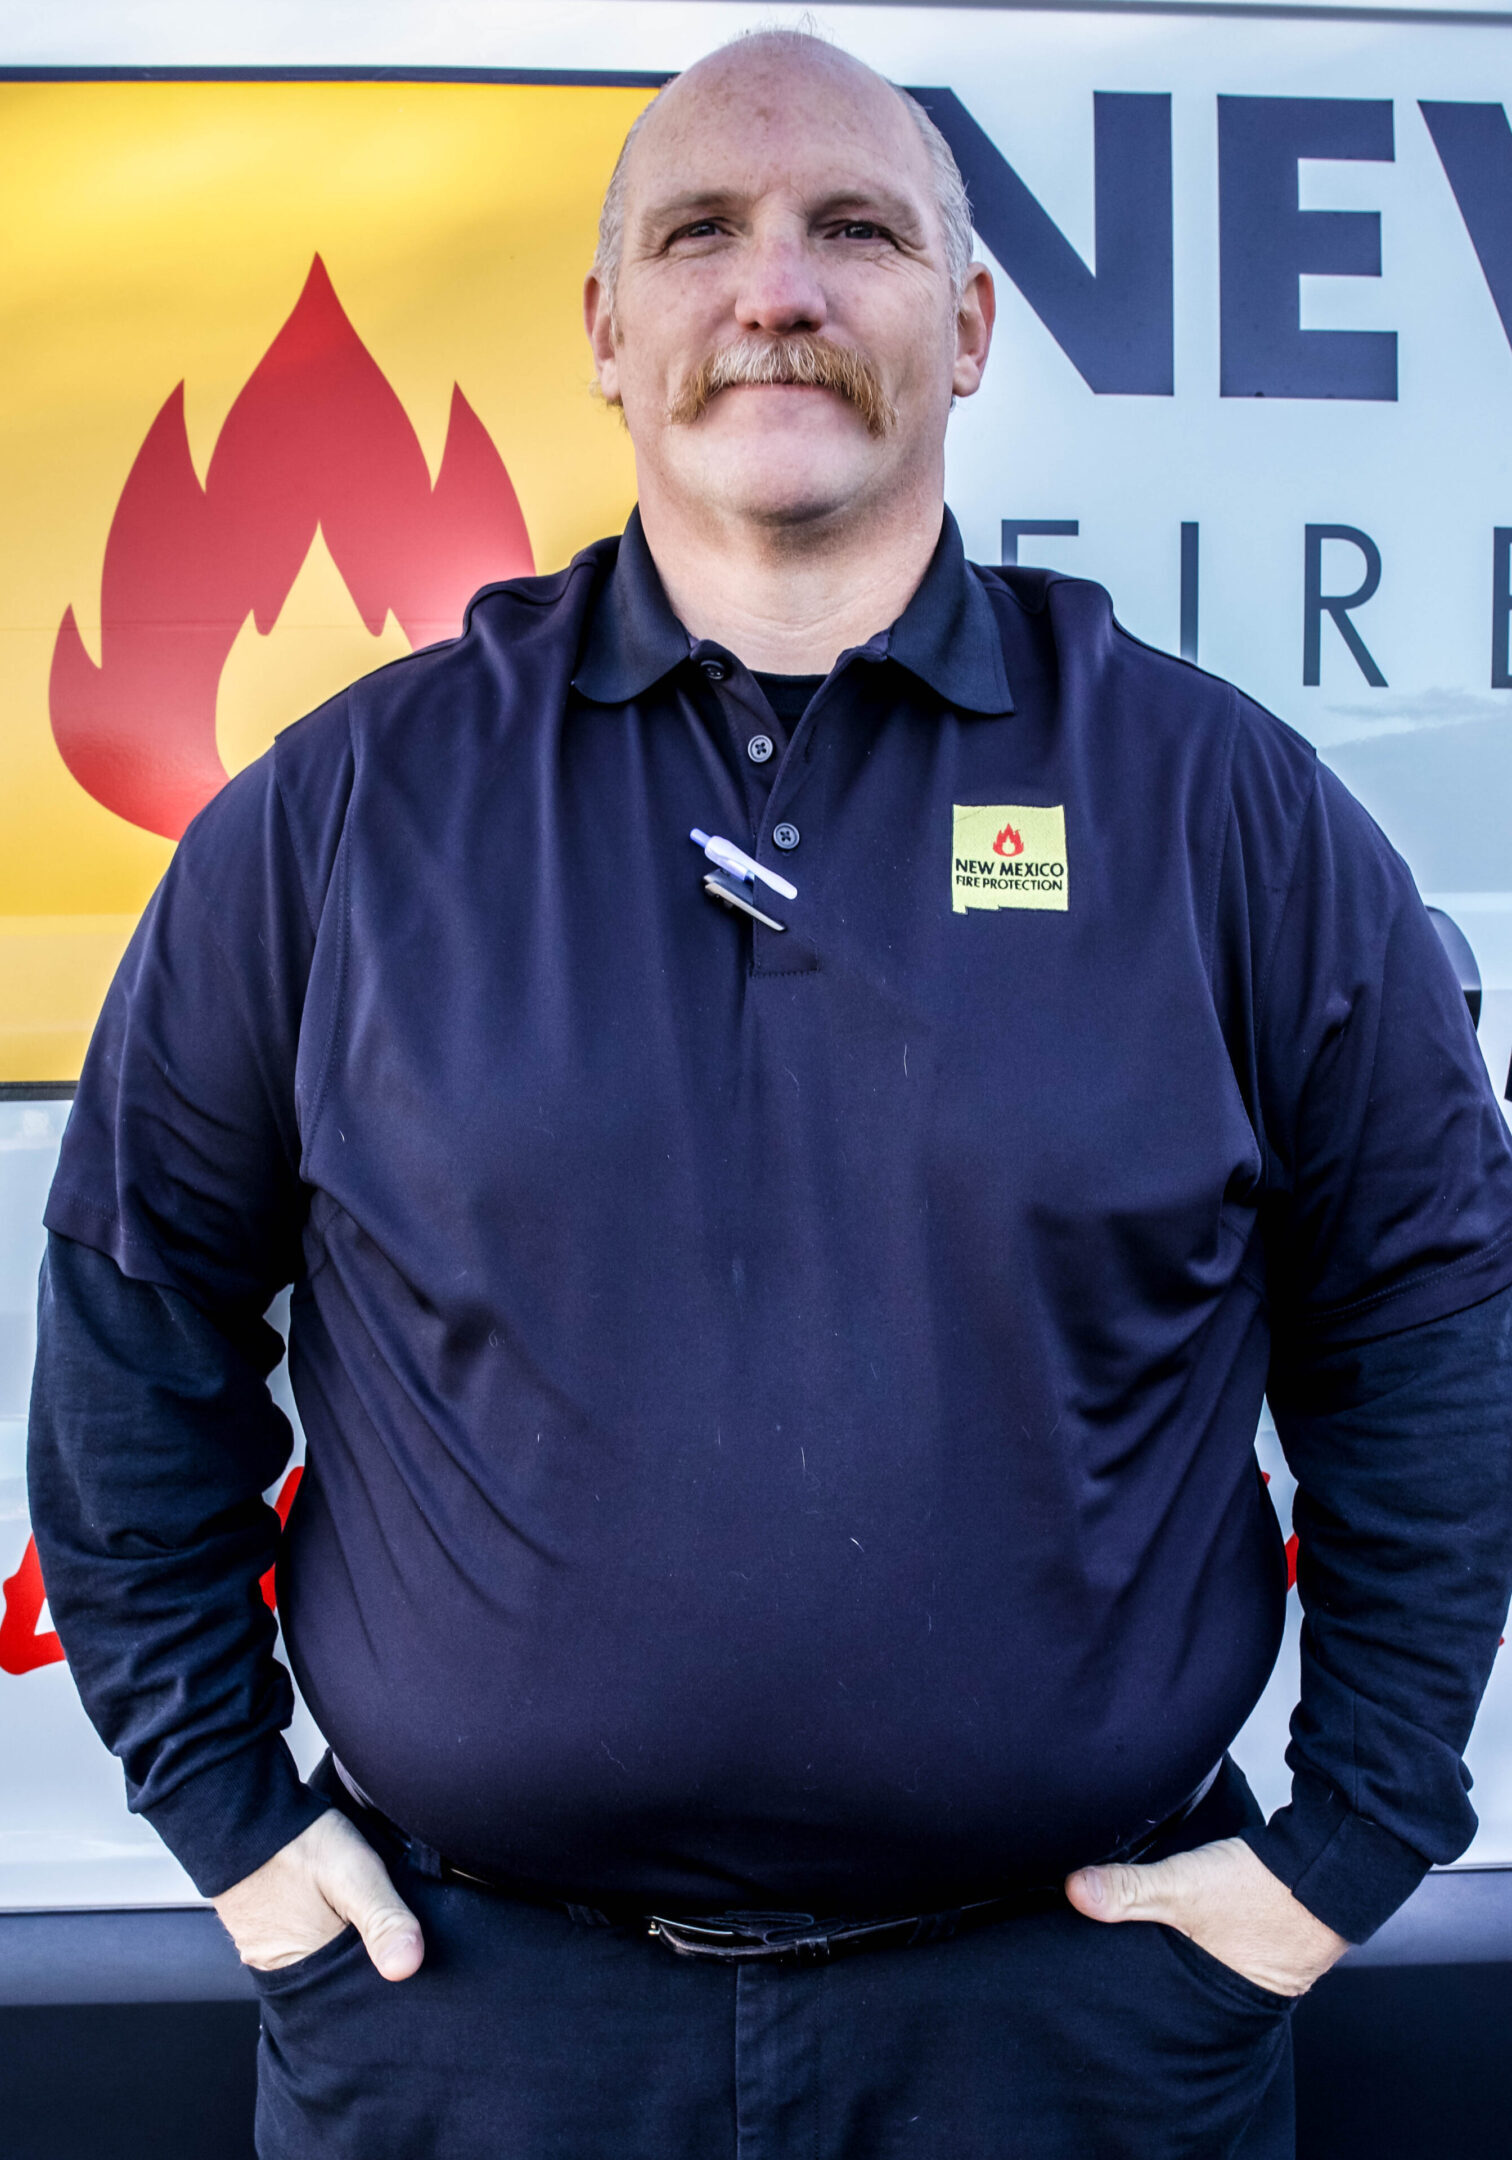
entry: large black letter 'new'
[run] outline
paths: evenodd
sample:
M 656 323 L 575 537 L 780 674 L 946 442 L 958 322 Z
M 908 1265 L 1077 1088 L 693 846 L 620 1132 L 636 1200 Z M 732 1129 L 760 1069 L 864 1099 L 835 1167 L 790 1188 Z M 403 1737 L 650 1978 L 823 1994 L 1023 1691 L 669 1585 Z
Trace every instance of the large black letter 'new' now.
M 1508 339 L 1512 343 L 1512 128 L 1502 105 L 1420 101 L 1422 111 Z
M 1297 166 L 1300 159 L 1391 161 L 1393 157 L 1393 108 L 1388 100 L 1219 97 L 1221 395 L 1396 400 L 1397 350 L 1394 332 L 1301 329 L 1299 277 L 1304 274 L 1381 275 L 1380 217 L 1373 211 L 1304 211 L 1299 207 Z
M 1171 100 L 1166 94 L 1094 93 L 1095 272 L 1089 268 L 956 95 L 947 89 L 917 89 L 914 93 L 950 143 L 965 180 L 978 233 L 1093 391 L 1102 394 L 1174 394 Z

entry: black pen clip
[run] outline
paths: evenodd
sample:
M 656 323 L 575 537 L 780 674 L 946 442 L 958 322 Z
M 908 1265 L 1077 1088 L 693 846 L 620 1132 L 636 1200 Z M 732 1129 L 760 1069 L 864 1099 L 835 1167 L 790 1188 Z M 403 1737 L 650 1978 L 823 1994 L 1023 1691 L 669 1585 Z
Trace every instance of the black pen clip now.
M 725 871 L 715 869 L 705 874 L 703 881 L 704 890 L 730 908 L 743 913 L 756 922 L 774 931 L 785 932 L 787 925 L 768 914 L 755 904 L 753 886 L 749 886 Z

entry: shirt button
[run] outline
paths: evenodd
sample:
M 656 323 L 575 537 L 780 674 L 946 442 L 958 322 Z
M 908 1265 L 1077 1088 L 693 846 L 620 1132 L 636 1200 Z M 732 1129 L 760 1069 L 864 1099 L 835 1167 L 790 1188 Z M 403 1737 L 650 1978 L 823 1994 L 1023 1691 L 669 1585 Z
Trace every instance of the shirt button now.
M 711 682 L 720 683 L 726 680 L 729 670 L 726 664 L 719 659 L 709 658 L 699 663 L 704 674 Z
M 797 827 L 789 822 L 777 824 L 772 835 L 774 843 L 780 850 L 789 851 L 797 848 L 801 837 Z
M 763 764 L 773 756 L 774 746 L 772 739 L 764 734 L 757 734 L 747 742 L 747 754 L 752 763 Z

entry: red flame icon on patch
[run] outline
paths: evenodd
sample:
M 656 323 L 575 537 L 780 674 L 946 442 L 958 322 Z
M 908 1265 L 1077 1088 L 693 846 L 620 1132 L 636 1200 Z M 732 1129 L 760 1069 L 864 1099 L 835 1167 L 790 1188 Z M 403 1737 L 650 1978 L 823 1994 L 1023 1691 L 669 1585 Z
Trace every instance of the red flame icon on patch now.
M 1025 849 L 1021 834 L 1010 824 L 1006 824 L 993 841 L 993 849 L 999 856 L 1010 859 L 1021 855 Z
M 295 307 L 234 402 L 218 437 L 202 488 L 190 457 L 182 382 L 163 404 L 129 473 L 109 531 L 102 574 L 102 664 L 90 660 L 70 606 L 57 633 L 50 683 L 50 713 L 57 746 L 74 777 L 101 804 L 134 824 L 173 839 L 227 779 L 216 748 L 216 701 L 222 668 L 249 613 L 262 634 L 270 633 L 319 529 L 370 635 L 379 633 L 390 610 L 414 646 L 457 634 L 466 602 L 481 584 L 533 570 L 531 550 L 514 489 L 494 443 L 462 393 L 454 386 L 443 458 L 434 486 L 417 436 L 399 398 L 354 329 L 317 254 Z

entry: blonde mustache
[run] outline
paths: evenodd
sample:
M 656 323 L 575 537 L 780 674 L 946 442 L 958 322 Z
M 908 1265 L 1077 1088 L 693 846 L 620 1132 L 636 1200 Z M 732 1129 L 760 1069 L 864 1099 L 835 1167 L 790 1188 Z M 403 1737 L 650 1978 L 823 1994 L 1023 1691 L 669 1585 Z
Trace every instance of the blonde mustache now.
M 860 354 L 806 334 L 769 338 L 746 335 L 710 354 L 685 380 L 667 410 L 672 424 L 691 424 L 700 419 L 715 396 L 730 387 L 792 385 L 833 390 L 853 405 L 873 437 L 890 435 L 897 423 L 897 411 L 872 364 Z

